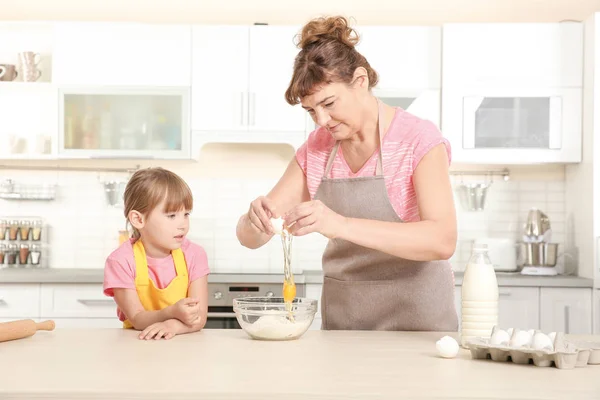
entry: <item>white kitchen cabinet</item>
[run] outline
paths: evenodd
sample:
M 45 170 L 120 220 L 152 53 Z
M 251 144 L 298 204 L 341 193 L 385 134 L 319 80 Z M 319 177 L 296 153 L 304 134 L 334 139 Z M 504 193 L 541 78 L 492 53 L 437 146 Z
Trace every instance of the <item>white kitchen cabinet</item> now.
M 575 334 L 592 334 L 592 289 L 582 288 L 541 288 L 540 303 L 540 329 L 544 332 L 550 332 L 557 331 Z
M 461 314 L 461 307 L 462 295 L 461 290 L 462 292 L 462 286 L 455 286 L 454 293 L 454 299 L 456 311 L 457 313 L 459 329 L 460 330 L 462 312 Z
M 387 104 L 400 107 L 417 116 L 431 121 L 439 127 L 440 123 L 441 59 L 441 38 L 442 32 L 440 27 L 410 26 L 365 26 L 356 28 L 361 38 L 356 48 L 367 60 L 371 66 L 378 74 L 380 82 L 373 88 L 373 93 Z M 391 47 L 383 44 L 392 43 Z
M 526 329 L 539 329 L 540 325 L 540 309 L 539 305 L 540 297 L 538 288 L 530 287 L 499 287 L 499 320 L 498 325 L 504 329 L 513 328 Z
M 563 23 L 463 23 L 443 25 L 443 87 L 524 87 L 541 88 L 564 87 L 581 87 L 583 66 L 583 24 L 578 22 L 567 22 Z
M 245 26 L 197 26 L 193 27 L 192 78 L 192 130 L 242 130 L 247 127 L 248 111 L 248 77 L 249 29 Z
M 593 318 L 594 328 L 593 333 L 597 335 L 600 334 L 600 289 L 596 289 L 598 290 L 594 290 L 594 297 Z
M 189 118 L 190 97 L 189 88 L 177 87 L 134 88 L 133 87 L 114 87 L 74 88 L 61 88 L 59 92 L 59 139 L 58 152 L 60 158 L 127 158 L 190 159 L 191 137 Z
M 0 284 L 0 318 L 7 320 L 23 319 L 30 318 L 34 319 L 40 316 L 40 284 Z
M 64 22 L 56 24 L 53 60 L 53 82 L 59 85 L 95 86 L 108 85 L 147 86 L 180 86 L 189 87 L 191 83 L 191 27 L 187 25 L 152 24 L 123 22 Z
M 47 83 L 0 83 L 0 108 L 1 112 L 0 123 L 0 159 L 47 159 L 56 157 L 58 133 L 58 91 L 55 87 Z
M 310 327 L 309 326 L 309 330 L 321 330 L 322 326 L 322 319 L 315 316 L 315 317 Z
M 117 305 L 112 298 L 104 295 L 102 284 L 42 284 L 41 293 L 41 318 L 48 318 L 113 318 L 117 319 L 116 312 Z
M 443 27 L 442 112 L 442 131 L 452 144 L 454 161 L 462 163 L 519 164 L 548 162 L 557 163 L 580 163 L 582 155 L 583 23 L 537 23 L 533 24 L 448 24 Z
M 285 101 L 284 94 L 292 75 L 294 58 L 299 50 L 292 41 L 299 28 L 290 26 L 194 26 L 192 32 L 192 130 L 202 132 L 194 134 L 194 141 L 200 145 L 207 142 L 260 142 L 289 143 L 297 147 L 304 141 L 306 127 L 306 113 L 299 105 L 291 106 Z

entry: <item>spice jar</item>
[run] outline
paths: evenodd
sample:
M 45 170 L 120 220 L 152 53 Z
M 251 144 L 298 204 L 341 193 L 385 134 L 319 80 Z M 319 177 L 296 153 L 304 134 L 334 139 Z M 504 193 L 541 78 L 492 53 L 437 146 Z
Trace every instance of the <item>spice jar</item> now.
M 5 259 L 5 263 L 10 266 L 11 265 L 15 265 L 17 260 L 17 249 L 18 249 L 16 244 L 9 244 L 6 252 Z
M 30 255 L 30 261 L 32 265 L 38 265 L 40 264 L 41 252 L 40 247 L 39 245 L 33 244 L 32 246 L 31 244 Z
M 9 223 L 9 240 L 17 240 L 18 235 L 19 231 L 19 221 L 14 220 Z
M 0 220 L 0 240 L 4 240 L 6 236 L 6 233 L 8 229 L 8 222 L 5 220 Z
M 3 265 L 5 260 L 6 249 L 6 245 L 0 243 L 0 265 Z
M 31 228 L 31 222 L 26 220 L 22 220 L 21 222 L 20 220 L 20 239 L 24 241 L 29 240 L 29 236 Z
M 29 246 L 26 244 L 22 244 L 20 245 L 19 256 L 19 264 L 22 265 L 27 265 L 29 256 Z
M 39 241 L 41 240 L 42 226 L 42 221 L 40 220 L 34 220 L 32 224 L 32 240 L 35 241 Z

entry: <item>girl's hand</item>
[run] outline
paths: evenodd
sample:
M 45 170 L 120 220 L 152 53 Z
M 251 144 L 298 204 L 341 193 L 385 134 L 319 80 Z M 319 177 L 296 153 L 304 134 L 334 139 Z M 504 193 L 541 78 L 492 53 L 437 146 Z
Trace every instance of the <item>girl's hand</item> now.
M 315 200 L 302 203 L 287 212 L 283 217 L 286 225 L 289 232 L 295 236 L 302 236 L 312 232 L 318 232 L 330 239 L 339 237 L 344 228 L 348 219 L 334 212 L 318 200 Z
M 271 200 L 264 196 L 260 196 L 251 203 L 247 214 L 249 222 L 259 231 L 270 235 L 274 234 L 273 228 L 270 221 L 271 218 L 276 218 L 275 206 Z
M 162 338 L 168 340 L 174 337 L 177 333 L 177 326 L 174 320 L 167 320 L 167 321 L 155 323 L 149 326 L 140 333 L 139 338 L 141 340 L 149 340 L 153 339 L 158 340 Z
M 183 323 L 189 326 L 193 324 L 197 319 L 201 317 L 200 306 L 199 300 L 195 298 L 188 297 L 180 300 L 172 306 L 173 308 L 171 313 L 172 317 L 178 319 Z

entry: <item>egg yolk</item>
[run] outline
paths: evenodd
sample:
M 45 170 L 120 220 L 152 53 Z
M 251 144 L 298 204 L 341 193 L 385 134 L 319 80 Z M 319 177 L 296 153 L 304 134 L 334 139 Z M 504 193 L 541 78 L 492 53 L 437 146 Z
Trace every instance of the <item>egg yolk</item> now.
M 296 295 L 296 287 L 294 283 L 292 283 L 284 282 L 283 289 L 283 294 L 284 302 L 291 302 L 295 299 Z

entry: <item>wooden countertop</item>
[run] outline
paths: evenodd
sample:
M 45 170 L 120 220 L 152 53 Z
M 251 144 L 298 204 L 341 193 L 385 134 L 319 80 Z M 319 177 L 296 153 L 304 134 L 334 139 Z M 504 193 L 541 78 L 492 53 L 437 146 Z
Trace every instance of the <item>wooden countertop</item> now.
M 471 359 L 469 351 L 461 349 L 456 359 L 444 359 L 436 357 L 435 342 L 445 333 L 328 331 L 308 331 L 300 340 L 283 342 L 254 341 L 241 330 L 209 330 L 176 337 L 169 341 L 139 341 L 135 331 L 118 329 L 74 330 L 58 329 L 52 332 L 39 332 L 30 338 L 0 343 L 0 399 L 164 399 L 329 399 L 595 399 L 600 399 L 600 365 L 566 370 Z

